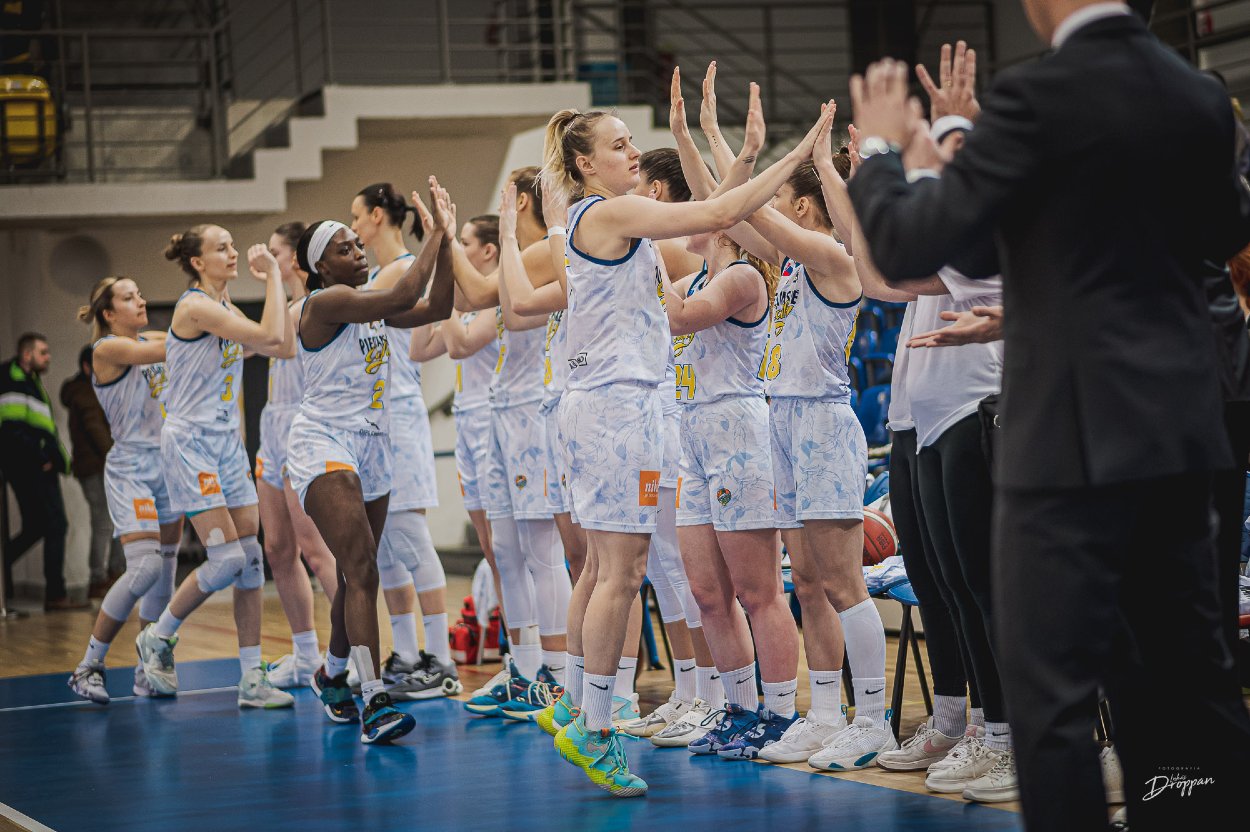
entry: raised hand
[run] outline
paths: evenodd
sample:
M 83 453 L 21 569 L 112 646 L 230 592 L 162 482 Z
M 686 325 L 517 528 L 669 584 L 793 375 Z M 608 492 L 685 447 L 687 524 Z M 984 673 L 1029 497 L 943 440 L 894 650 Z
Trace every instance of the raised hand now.
M 908 105 L 907 66 L 901 62 L 889 58 L 870 64 L 865 75 L 854 75 L 851 79 L 851 94 L 854 112 L 854 120 L 861 134 L 866 137 L 879 137 L 899 147 L 909 138 L 912 115 Z
M 931 76 L 922 64 L 917 64 L 915 68 L 917 77 L 931 101 L 931 119 L 935 121 L 945 115 L 957 115 L 975 121 L 980 112 L 980 106 L 975 96 L 976 72 L 976 51 L 968 48 L 966 42 L 961 40 L 955 44 L 953 58 L 951 44 L 944 44 L 941 49 L 939 67 L 939 84 L 935 85 Z
M 760 88 L 757 83 L 751 82 L 750 89 L 743 148 L 741 153 L 741 157 L 751 157 L 752 162 L 764 145 L 766 134 L 766 126 L 763 115 Z
M 715 80 L 717 68 L 716 61 L 711 61 L 709 65 L 702 84 L 702 102 L 700 108 L 700 127 L 707 134 L 718 133 L 719 129 L 717 113 L 717 102 L 715 90 Z
M 863 160 L 859 150 L 860 134 L 856 126 L 852 123 L 848 129 L 850 141 L 849 140 L 848 151 L 851 169 L 851 177 L 855 174 Z
M 432 216 L 420 197 L 417 191 L 414 190 L 411 195 L 414 206 L 422 226 L 427 234 L 433 230 L 434 226 L 434 221 Z
M 511 182 L 501 191 L 501 198 L 498 210 L 499 218 L 499 233 L 501 239 L 515 239 L 517 223 L 517 209 L 516 202 L 517 190 L 515 182 Z
M 977 306 L 968 311 L 958 313 L 951 311 L 941 312 L 941 319 L 954 322 L 950 326 L 918 334 L 909 339 L 907 346 L 914 348 L 957 346 L 973 343 L 987 343 L 1003 339 L 1002 326 L 1003 310 L 1001 306 Z
M 825 129 L 827 125 L 832 123 L 833 115 L 836 109 L 833 99 L 821 104 L 821 116 L 791 152 L 798 155 L 802 160 L 810 157 L 821 130 Z
M 812 150 L 812 159 L 814 164 L 818 169 L 825 170 L 833 167 L 832 135 L 833 117 L 824 122 L 817 135 Z M 836 103 L 833 110 L 836 114 Z
M 448 192 L 438 182 L 436 176 L 430 176 L 429 180 L 432 206 L 433 229 L 446 232 L 451 229 L 454 222 L 454 207 L 451 202 Z
M 904 147 L 902 156 L 905 170 L 928 170 L 939 172 L 949 160 L 937 145 L 931 136 L 929 123 L 921 117 L 920 104 L 913 98 L 911 104 L 915 118 L 912 125 L 911 135 Z
M 680 78 L 680 67 L 675 67 L 672 76 L 670 94 L 670 112 L 669 116 L 670 130 L 675 136 L 688 135 L 689 131 L 681 89 Z
M 253 277 L 261 281 L 280 278 L 280 270 L 277 262 L 265 244 L 254 244 L 248 248 L 248 266 Z
M 548 187 L 544 184 L 541 188 L 542 200 L 542 211 L 543 217 L 548 227 L 561 226 L 567 221 L 568 203 L 567 197 L 562 189 Z

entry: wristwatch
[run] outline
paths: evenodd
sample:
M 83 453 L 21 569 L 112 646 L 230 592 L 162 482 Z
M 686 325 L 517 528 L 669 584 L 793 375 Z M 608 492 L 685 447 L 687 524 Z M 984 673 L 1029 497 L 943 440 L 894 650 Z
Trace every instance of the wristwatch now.
M 865 160 L 871 156 L 889 153 L 901 153 L 901 147 L 898 143 L 890 142 L 879 136 L 870 136 L 860 142 L 859 153 L 860 157 Z

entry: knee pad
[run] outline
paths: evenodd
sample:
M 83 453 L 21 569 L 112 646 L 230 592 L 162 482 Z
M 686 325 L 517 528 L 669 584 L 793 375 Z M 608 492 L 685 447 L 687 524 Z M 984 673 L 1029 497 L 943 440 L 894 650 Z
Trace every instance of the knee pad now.
M 250 535 L 239 539 L 245 558 L 245 563 L 241 572 L 237 577 L 234 584 L 238 589 L 251 590 L 262 588 L 264 584 L 263 550 L 256 536 Z
M 690 602 L 689 582 L 687 578 L 677 542 L 674 507 L 676 500 L 675 490 L 661 488 L 660 497 L 662 508 L 656 532 L 652 535 L 648 558 L 648 576 L 655 589 L 662 620 L 667 624 L 686 617 L 688 625 L 691 612 L 687 607 Z M 698 617 L 696 604 L 695 616 Z M 669 492 L 673 492 L 670 499 Z
M 648 553 L 647 576 L 654 590 L 662 621 L 666 624 L 673 622 L 682 618 L 685 614 L 683 600 L 677 593 L 670 581 L 668 574 L 660 560 L 656 536 L 653 534 Z
M 207 561 L 199 566 L 196 572 L 197 585 L 203 593 L 212 593 L 230 586 L 241 576 L 248 560 L 239 539 L 207 546 Z
M 377 563 L 380 589 L 386 591 L 412 585 L 412 579 L 411 574 L 407 568 L 395 558 L 384 533 L 378 549 L 378 558 Z
M 538 624 L 533 580 L 527 568 L 520 546 L 516 521 L 511 516 L 491 520 L 492 544 L 502 592 L 505 616 L 510 629 Z
M 567 630 L 568 607 L 571 594 L 571 583 L 564 560 L 562 543 L 554 520 L 525 520 L 516 523 L 527 570 L 530 575 L 534 586 L 536 609 L 540 633 L 546 636 L 564 634 Z
M 158 540 L 143 539 L 123 544 L 126 563 L 126 572 L 110 589 L 101 605 L 101 610 L 113 620 L 126 621 L 135 603 L 160 579 L 162 559 Z
M 161 546 L 161 573 L 155 582 L 141 598 L 139 613 L 141 619 L 145 621 L 156 621 L 169 603 L 173 593 L 177 561 L 177 546 Z
M 403 511 L 388 515 L 381 544 L 387 546 L 392 556 L 408 571 L 417 593 L 446 587 L 445 572 L 430 535 L 425 515 L 416 511 Z M 383 561 L 379 556 L 379 568 Z

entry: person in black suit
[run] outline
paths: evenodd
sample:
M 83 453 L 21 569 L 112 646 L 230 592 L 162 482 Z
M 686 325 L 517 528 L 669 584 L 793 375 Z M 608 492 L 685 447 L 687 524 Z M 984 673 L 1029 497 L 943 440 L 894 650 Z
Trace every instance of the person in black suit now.
M 1250 198 L 1233 171 L 1233 114 L 1224 91 L 1154 39 L 1125 4 L 1067 0 L 1022 0 L 1032 25 L 1055 48 L 1045 59 L 1001 73 L 986 97 L 976 129 L 940 178 L 907 184 L 897 150 L 916 116 L 907 99 L 906 66 L 885 60 L 851 83 L 864 162 L 849 188 L 875 264 L 891 282 L 930 275 L 991 233 L 996 238 L 1004 285 L 1005 366 L 995 473 L 994 590 L 999 616 L 995 627 L 1026 823 L 1031 830 L 1104 828 L 1107 815 L 1093 735 L 1100 686 L 1111 700 L 1132 828 L 1174 828 L 1186 818 L 1238 817 L 1237 791 L 1250 781 L 1250 724 L 1221 634 L 1212 512 L 1212 472 L 1232 464 L 1201 277 L 1204 258 L 1222 263 L 1250 240 Z M 1177 148 L 1178 164 L 1158 164 L 1161 147 Z

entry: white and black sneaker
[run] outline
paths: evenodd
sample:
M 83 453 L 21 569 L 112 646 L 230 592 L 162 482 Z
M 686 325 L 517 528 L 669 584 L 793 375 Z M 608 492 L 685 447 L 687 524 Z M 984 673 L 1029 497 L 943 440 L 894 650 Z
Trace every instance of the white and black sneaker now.
M 105 687 L 105 668 L 102 662 L 79 664 L 68 680 L 68 685 L 75 694 L 85 699 L 95 703 L 104 705 L 109 703 L 110 697 Z

